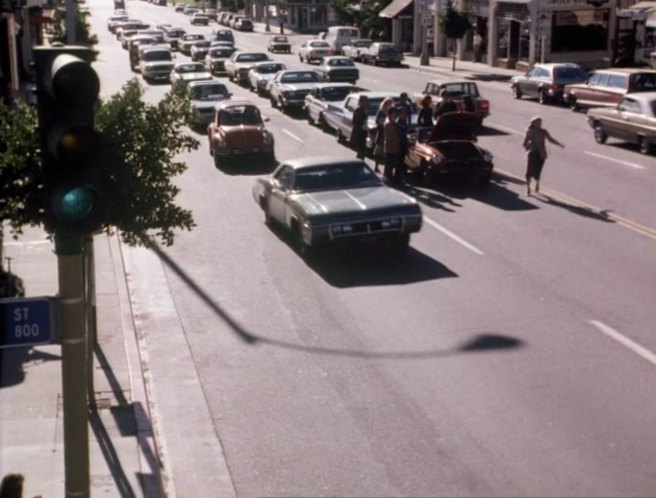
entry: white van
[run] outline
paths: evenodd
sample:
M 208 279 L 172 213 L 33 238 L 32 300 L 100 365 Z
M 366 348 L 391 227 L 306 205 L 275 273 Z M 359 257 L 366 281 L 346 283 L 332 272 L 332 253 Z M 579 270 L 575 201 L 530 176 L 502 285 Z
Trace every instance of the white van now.
M 361 36 L 359 28 L 350 26 L 333 26 L 329 27 L 323 38 L 331 45 L 333 52 L 337 54 L 341 53 L 342 46 L 348 44 L 353 40 L 361 38 Z

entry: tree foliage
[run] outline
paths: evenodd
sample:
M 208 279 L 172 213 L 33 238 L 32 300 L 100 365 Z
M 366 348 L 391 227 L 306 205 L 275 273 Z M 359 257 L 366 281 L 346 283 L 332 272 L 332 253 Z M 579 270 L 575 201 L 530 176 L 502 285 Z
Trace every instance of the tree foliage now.
M 387 21 L 379 17 L 379 11 L 386 6 L 377 1 L 370 1 L 358 3 L 353 3 L 348 0 L 330 0 L 330 4 L 338 15 L 338 24 L 346 24 L 360 27 L 362 38 L 369 38 L 378 41 L 384 39 L 387 28 Z
M 166 245 L 173 244 L 176 229 L 190 230 L 195 226 L 191 212 L 178 206 L 174 202 L 179 190 L 172 180 L 186 170 L 186 163 L 175 159 L 181 152 L 198 149 L 199 142 L 184 131 L 191 117 L 191 106 L 186 92 L 176 89 L 169 92 L 156 106 L 143 101 L 144 90 L 138 80 L 133 79 L 107 101 L 98 103 L 96 114 L 96 125 L 104 140 L 104 153 L 100 163 L 101 177 L 107 180 L 103 190 L 107 192 L 108 216 L 106 226 L 114 226 L 120 230 L 123 241 L 130 245 L 147 245 L 146 235 L 157 237 Z M 36 133 L 37 117 L 33 109 L 20 104 L 16 109 L 0 108 L 0 145 L 5 151 L 0 156 L 0 221 L 7 221 L 13 233 L 20 233 L 24 225 L 45 225 L 44 207 L 47 201 L 39 194 L 43 192 L 38 137 Z
M 447 39 L 451 40 L 455 45 L 455 41 L 464 37 L 467 32 L 472 26 L 469 13 L 466 11 L 461 11 L 455 8 L 453 0 L 445 0 L 445 5 L 443 10 L 439 13 L 438 20 L 440 29 Z M 452 48 L 453 58 L 452 70 L 455 70 L 456 52 L 455 47 Z
M 75 30 L 75 45 L 80 45 L 92 48 L 99 43 L 96 35 L 91 33 L 90 25 L 87 19 L 89 13 L 85 11 L 81 11 L 77 3 L 74 10 Z M 50 40 L 50 43 L 56 42 L 60 42 L 64 44 L 68 44 L 68 38 L 66 26 L 66 15 L 65 8 L 60 7 L 55 10 L 53 18 L 52 32 Z M 93 60 L 97 55 L 97 51 L 93 50 Z

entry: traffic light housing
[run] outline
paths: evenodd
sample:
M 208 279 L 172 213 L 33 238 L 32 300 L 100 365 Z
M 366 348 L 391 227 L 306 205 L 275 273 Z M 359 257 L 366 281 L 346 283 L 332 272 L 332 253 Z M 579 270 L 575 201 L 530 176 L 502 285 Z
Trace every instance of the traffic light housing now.
M 92 51 L 85 47 L 72 46 L 36 47 L 34 51 L 37 85 L 37 106 L 44 189 L 42 195 L 46 229 L 62 236 L 80 237 L 101 227 L 106 217 L 106 202 L 103 186 L 102 162 L 104 150 L 102 137 L 94 127 L 94 107 L 98 99 L 100 86 L 98 75 L 90 65 Z

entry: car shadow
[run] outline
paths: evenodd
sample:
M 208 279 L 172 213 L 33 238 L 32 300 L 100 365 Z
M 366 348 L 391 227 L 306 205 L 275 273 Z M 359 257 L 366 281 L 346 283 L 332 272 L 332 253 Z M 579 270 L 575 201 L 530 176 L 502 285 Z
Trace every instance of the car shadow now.
M 483 124 L 477 131 L 478 136 L 507 136 L 511 133 L 492 127 Z
M 233 159 L 226 161 L 215 167 L 227 176 L 253 176 L 266 175 L 272 173 L 279 164 L 277 160 L 272 162 L 263 160 L 253 159 L 246 159 L 246 158 L 238 160 Z
M 511 76 L 509 75 L 494 73 L 473 73 L 470 75 L 466 76 L 466 79 L 478 81 L 493 82 L 508 82 L 511 80 Z
M 455 201 L 450 197 L 442 194 L 436 191 L 420 185 L 420 180 L 412 179 L 411 181 L 397 187 L 397 189 L 414 198 L 418 202 L 423 205 L 448 212 L 456 212 L 456 208 L 462 207 L 462 204 Z

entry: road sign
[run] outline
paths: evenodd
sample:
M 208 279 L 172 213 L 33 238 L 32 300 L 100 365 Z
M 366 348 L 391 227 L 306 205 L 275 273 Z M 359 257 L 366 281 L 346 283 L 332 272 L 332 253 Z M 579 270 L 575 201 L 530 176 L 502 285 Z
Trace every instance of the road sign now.
M 0 348 L 8 347 L 27 346 L 51 343 L 55 337 L 53 300 L 48 297 L 32 298 L 0 299 Z

